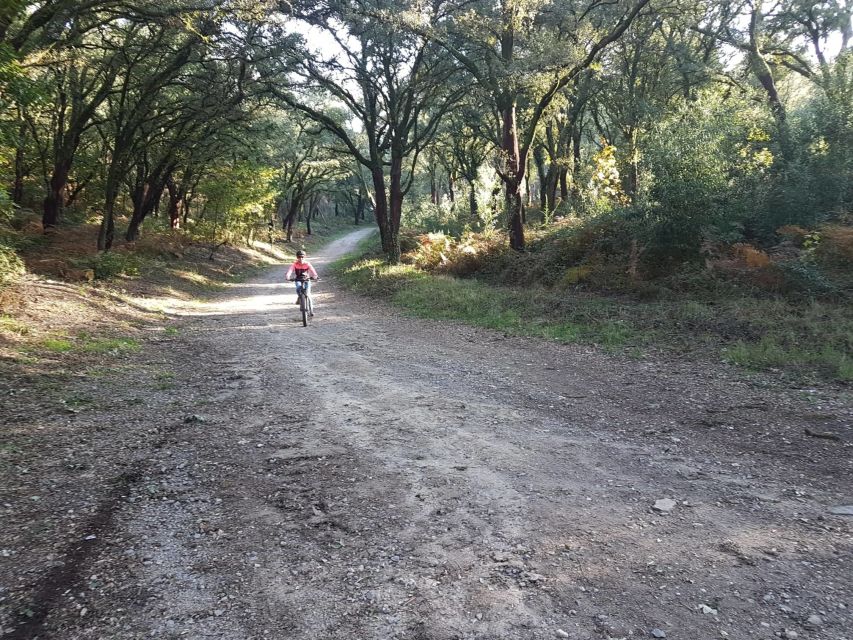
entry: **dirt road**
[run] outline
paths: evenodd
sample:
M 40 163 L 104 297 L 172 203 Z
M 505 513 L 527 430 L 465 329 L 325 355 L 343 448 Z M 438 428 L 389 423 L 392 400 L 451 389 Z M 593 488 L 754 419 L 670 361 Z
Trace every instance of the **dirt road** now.
M 8 637 L 96 638 L 335 639 L 466 639 L 731 638 L 853 639 L 853 568 L 850 516 L 832 514 L 833 507 L 853 504 L 851 405 L 843 389 L 800 389 L 721 366 L 612 356 L 591 348 L 523 339 L 452 324 L 409 319 L 339 290 L 329 278 L 316 287 L 317 318 L 307 329 L 300 325 L 291 286 L 282 285 L 282 267 L 255 281 L 235 287 L 215 303 L 172 308 L 183 317 L 180 332 L 154 341 L 147 370 L 167 371 L 173 387 L 134 395 L 138 402 L 74 418 L 100 430 L 87 465 L 114 464 L 113 479 L 80 521 L 68 524 L 79 542 L 33 564 L 25 580 L 13 575 L 39 534 L 37 526 L 7 544 L 13 556 L 3 558 L 4 603 L 31 597 L 30 617 L 6 612 Z M 310 259 L 320 270 L 355 241 L 351 236 Z M 68 502 L 75 499 L 72 485 L 63 488 Z M 841 440 L 805 435 L 831 433 Z

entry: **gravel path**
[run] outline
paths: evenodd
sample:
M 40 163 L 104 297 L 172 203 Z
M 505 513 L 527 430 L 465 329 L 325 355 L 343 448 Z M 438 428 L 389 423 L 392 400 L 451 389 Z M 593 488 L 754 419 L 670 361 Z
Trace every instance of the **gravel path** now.
M 170 371 L 176 388 L 145 393 L 136 407 L 90 415 L 88 421 L 115 429 L 113 479 L 76 534 L 96 531 L 88 549 L 45 567 L 35 564 L 29 580 L 15 581 L 9 563 L 2 565 L 6 603 L 34 597 L 33 617 L 7 617 L 8 637 L 43 638 L 392 639 L 668 638 L 690 640 L 721 638 L 848 640 L 853 636 L 853 566 L 850 516 L 832 514 L 833 507 L 853 504 L 851 405 L 841 389 L 791 389 L 765 376 L 750 377 L 723 366 L 617 357 L 584 346 L 564 346 L 447 323 L 413 320 L 342 291 L 328 277 L 315 286 L 316 319 L 303 329 L 281 266 L 207 304 L 176 304 L 169 312 L 183 317 L 180 334 L 155 341 L 148 365 Z M 355 233 L 309 258 L 319 271 L 358 242 Z M 138 435 L 124 443 L 117 429 L 122 424 Z M 808 436 L 805 431 L 836 434 L 840 440 Z

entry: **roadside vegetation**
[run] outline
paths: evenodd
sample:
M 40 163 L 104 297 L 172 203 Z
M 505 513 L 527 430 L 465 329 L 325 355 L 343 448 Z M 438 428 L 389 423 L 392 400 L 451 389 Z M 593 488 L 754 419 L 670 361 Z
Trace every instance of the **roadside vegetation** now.
M 132 244 L 120 241 L 108 252 L 98 252 L 96 247 L 97 225 L 83 223 L 63 226 L 60 233 L 43 235 L 26 211 L 19 211 L 15 219 L 15 259 L 20 262 L 20 273 L 0 287 L 0 373 L 13 390 L 35 389 L 43 401 L 58 403 L 67 409 L 76 407 L 83 401 L 63 402 L 68 382 L 84 375 L 118 383 L 127 374 L 122 367 L 136 360 L 148 340 L 173 340 L 181 334 L 182 320 L 165 316 L 158 311 L 160 298 L 187 300 L 207 298 L 232 283 L 247 279 L 264 268 L 292 259 L 297 248 L 315 248 L 352 229 L 351 220 L 316 221 L 311 237 L 299 230 L 288 244 L 280 232 L 275 232 L 273 245 L 263 241 L 227 243 L 214 247 L 204 239 L 186 231 L 169 229 L 167 224 L 154 218 L 144 237 Z M 164 389 L 176 386 L 169 373 L 157 373 L 151 385 Z
M 537 336 L 562 342 L 587 344 L 638 357 L 651 352 L 717 359 L 755 370 L 776 370 L 804 378 L 813 377 L 844 382 L 853 381 L 853 316 L 849 299 L 850 271 L 835 259 L 849 248 L 829 243 L 846 241 L 846 236 L 830 229 L 821 251 L 789 253 L 786 261 L 776 262 L 757 250 L 732 249 L 730 254 L 700 265 L 687 265 L 675 274 L 646 279 L 631 271 L 631 251 L 615 252 L 590 259 L 580 248 L 591 238 L 589 226 L 567 221 L 555 231 L 537 233 L 527 253 L 519 254 L 508 249 L 499 234 L 465 234 L 460 240 L 439 232 L 407 236 L 402 265 L 388 265 L 376 248 L 367 246 L 357 255 L 336 265 L 343 282 L 358 292 L 384 299 L 418 317 L 453 320 L 519 335 Z M 799 276 L 803 264 L 810 274 L 818 273 L 825 286 L 817 296 Z M 566 243 L 574 247 L 578 262 L 567 261 Z

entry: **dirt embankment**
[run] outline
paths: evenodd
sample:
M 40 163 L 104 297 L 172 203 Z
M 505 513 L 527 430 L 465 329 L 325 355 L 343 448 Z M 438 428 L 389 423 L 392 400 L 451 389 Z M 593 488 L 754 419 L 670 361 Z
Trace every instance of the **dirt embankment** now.
M 408 319 L 342 292 L 328 279 L 316 286 L 317 318 L 306 330 L 298 321 L 293 293 L 278 267 L 206 304 L 159 300 L 165 314 L 160 327 L 148 324 L 144 350 L 121 359 L 99 378 L 75 376 L 62 379 L 64 397 L 91 397 L 90 403 L 27 403 L 37 381 L 6 379 L 0 573 L 0 624 L 10 638 L 366 638 L 458 639 L 606 638 L 802 638 L 838 640 L 850 638 L 853 585 L 850 518 L 832 510 L 851 503 L 851 400 L 841 388 L 800 389 L 717 365 L 616 357 L 588 348 L 514 338 L 458 325 Z M 351 246 L 352 238 L 311 259 L 321 272 L 328 260 Z

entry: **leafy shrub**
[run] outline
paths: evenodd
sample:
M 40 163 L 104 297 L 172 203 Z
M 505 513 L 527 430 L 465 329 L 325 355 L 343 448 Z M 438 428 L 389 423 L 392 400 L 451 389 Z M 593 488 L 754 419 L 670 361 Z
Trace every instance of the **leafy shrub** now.
M 24 264 L 16 252 L 17 236 L 11 225 L 14 213 L 12 204 L 5 190 L 0 189 L 0 285 L 6 284 L 25 271 Z
M 791 261 L 782 263 L 777 266 L 783 277 L 785 288 L 790 291 L 810 294 L 835 296 L 841 293 L 837 284 L 816 264 L 806 261 Z
M 407 207 L 404 212 L 403 226 L 436 232 L 440 231 L 445 232 L 449 235 L 460 236 L 464 227 L 462 216 L 467 214 L 467 209 L 457 211 L 450 202 L 445 201 L 437 205 L 428 200 L 420 202 L 416 208 Z
M 127 276 L 134 277 L 139 275 L 141 266 L 141 261 L 139 257 L 133 254 L 120 251 L 109 251 L 103 252 L 92 258 L 87 260 L 77 262 L 78 266 L 92 268 L 96 279 L 107 279 L 122 276 Z
M 401 250 L 401 254 L 405 255 L 417 250 L 420 245 L 419 240 L 420 235 L 406 230 L 400 230 L 399 241 Z
M 418 248 L 409 256 L 410 262 L 419 268 L 429 270 L 433 270 L 442 264 L 448 262 L 448 256 L 452 251 L 454 242 L 452 238 L 439 231 L 438 233 L 430 233 L 420 236 Z
M 13 248 L 5 244 L 0 239 L 0 285 L 5 284 L 24 272 L 24 265 L 20 258 Z
M 853 266 L 853 227 L 838 225 L 829 225 L 822 228 L 819 233 L 819 240 L 814 249 L 816 259 L 823 263 L 838 267 L 848 267 Z
M 733 254 L 742 260 L 746 267 L 751 268 L 761 268 L 768 267 L 771 262 L 769 256 L 764 252 L 746 243 L 737 243 L 732 246 Z
M 800 226 L 794 225 L 784 225 L 776 230 L 777 235 L 793 242 L 798 246 L 802 246 L 805 239 L 809 233 L 808 230 Z

